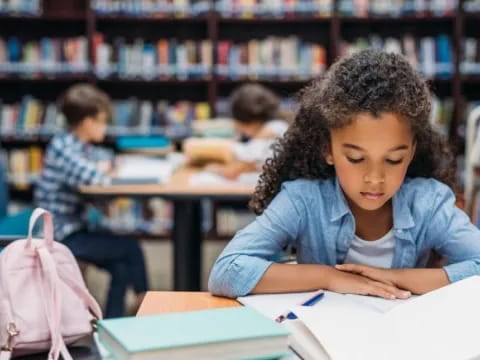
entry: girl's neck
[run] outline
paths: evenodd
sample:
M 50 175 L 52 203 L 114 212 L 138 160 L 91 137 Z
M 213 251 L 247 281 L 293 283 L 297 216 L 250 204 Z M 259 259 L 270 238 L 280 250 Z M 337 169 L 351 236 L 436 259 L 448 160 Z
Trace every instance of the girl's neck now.
M 350 208 L 355 219 L 356 227 L 355 234 L 362 239 L 372 241 L 380 239 L 383 236 L 393 227 L 393 215 L 392 200 L 390 200 L 379 209 L 371 211 L 360 208 L 351 202 L 349 202 Z

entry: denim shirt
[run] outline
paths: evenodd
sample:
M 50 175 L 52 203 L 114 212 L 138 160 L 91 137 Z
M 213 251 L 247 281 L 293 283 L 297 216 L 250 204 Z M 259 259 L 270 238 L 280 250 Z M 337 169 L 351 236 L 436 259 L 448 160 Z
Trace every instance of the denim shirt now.
M 322 180 L 312 180 L 300 179 L 283 183 L 280 191 L 261 215 L 245 228 L 239 231 L 223 251 L 213 266 L 209 281 L 209 290 L 214 294 L 232 297 L 242 296 L 251 292 L 275 258 L 285 246 L 291 244 L 297 248 L 297 263 L 308 264 L 323 264 L 332 266 L 343 263 L 355 232 L 355 222 L 337 178 Z M 393 227 L 395 238 L 395 244 L 392 268 L 406 268 L 425 267 L 431 248 L 448 259 L 448 263 L 444 268 L 450 281 L 453 282 L 472 275 L 480 275 L 480 230 L 471 223 L 467 215 L 455 205 L 455 196 L 448 186 L 434 179 L 418 178 L 406 179 L 393 198 Z

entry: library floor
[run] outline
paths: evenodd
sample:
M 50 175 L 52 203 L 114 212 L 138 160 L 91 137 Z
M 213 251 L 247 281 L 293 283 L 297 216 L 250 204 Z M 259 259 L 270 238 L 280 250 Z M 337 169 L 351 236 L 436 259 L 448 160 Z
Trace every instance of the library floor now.
M 146 257 L 148 277 L 150 282 L 151 290 L 173 290 L 173 251 L 172 242 L 163 240 L 159 241 L 150 240 L 141 242 Z M 85 274 L 87 285 L 90 291 L 103 307 L 105 300 L 109 276 L 106 272 L 92 266 L 88 266 Z M 202 290 L 206 290 L 209 272 L 211 267 L 218 256 L 228 242 L 216 240 L 204 240 L 203 245 L 202 270 Z M 127 300 L 128 311 L 128 315 L 133 315 L 136 309 L 132 309 L 133 303 L 133 294 L 129 293 Z

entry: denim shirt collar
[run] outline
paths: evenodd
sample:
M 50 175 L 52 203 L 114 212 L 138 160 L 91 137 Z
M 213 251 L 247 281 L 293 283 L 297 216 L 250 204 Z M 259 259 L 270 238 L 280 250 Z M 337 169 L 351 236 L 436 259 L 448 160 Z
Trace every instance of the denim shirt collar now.
M 415 223 L 409 207 L 405 198 L 402 185 L 395 195 L 393 197 L 393 209 L 394 229 L 408 229 L 414 227 Z M 335 177 L 334 184 L 334 191 L 335 195 L 332 201 L 330 222 L 334 222 L 348 214 L 352 215 L 344 194 L 337 177 Z

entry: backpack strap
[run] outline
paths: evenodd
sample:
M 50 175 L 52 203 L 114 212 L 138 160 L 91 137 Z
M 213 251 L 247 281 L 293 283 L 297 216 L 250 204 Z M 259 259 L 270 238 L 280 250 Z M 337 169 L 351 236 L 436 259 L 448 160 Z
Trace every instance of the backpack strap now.
M 40 247 L 36 249 L 42 269 L 40 269 L 43 280 L 40 285 L 41 291 L 43 292 L 42 300 L 46 316 L 50 331 L 51 341 L 51 348 L 48 357 L 49 360 L 58 360 L 60 353 L 62 353 L 63 360 L 73 360 L 66 347 L 61 332 L 61 319 L 62 299 L 59 287 L 61 282 L 57 272 L 55 263 L 49 251 L 44 247 Z
M 28 248 L 31 247 L 33 229 L 35 225 L 37 220 L 42 216 L 44 216 L 44 236 L 46 245 L 51 251 L 53 247 L 53 219 L 51 213 L 41 208 L 36 208 L 30 217 L 29 226 L 28 238 L 25 246 Z

